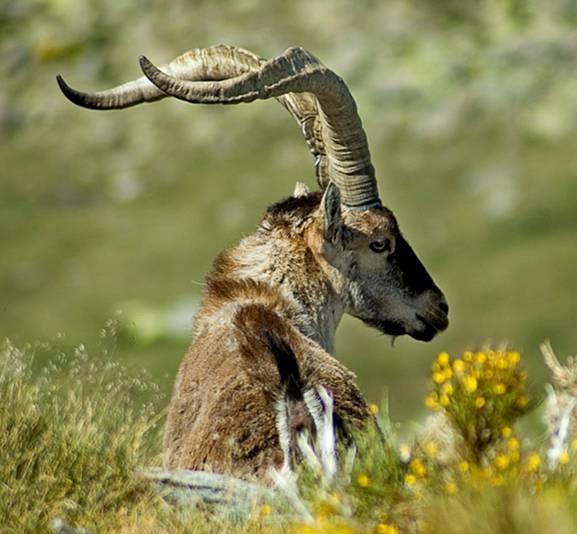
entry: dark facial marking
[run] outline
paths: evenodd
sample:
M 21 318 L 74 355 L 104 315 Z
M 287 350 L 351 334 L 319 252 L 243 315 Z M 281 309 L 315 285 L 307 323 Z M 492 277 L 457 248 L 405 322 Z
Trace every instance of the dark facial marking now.
M 429 274 L 408 243 L 400 233 L 397 238 L 395 252 L 391 257 L 391 260 L 396 267 L 400 276 L 403 288 L 404 286 L 410 295 L 416 296 L 429 289 L 433 290 L 437 287 Z

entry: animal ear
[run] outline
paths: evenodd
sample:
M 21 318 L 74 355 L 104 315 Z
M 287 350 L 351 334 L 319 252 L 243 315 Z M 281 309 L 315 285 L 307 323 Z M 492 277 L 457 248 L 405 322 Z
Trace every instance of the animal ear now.
M 340 248 L 342 245 L 342 225 L 341 202 L 341 197 L 339 189 L 333 182 L 329 182 L 322 199 L 323 221 L 323 229 L 325 242 L 333 247 Z
M 297 198 L 302 197 L 307 195 L 311 192 L 310 191 L 309 187 L 305 184 L 301 182 L 296 182 L 293 194 L 293 197 Z

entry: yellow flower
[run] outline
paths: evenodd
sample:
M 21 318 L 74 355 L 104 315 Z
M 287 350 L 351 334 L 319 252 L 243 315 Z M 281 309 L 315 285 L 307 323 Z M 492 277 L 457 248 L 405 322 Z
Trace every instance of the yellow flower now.
M 432 393 L 425 398 L 425 403 L 426 407 L 432 410 L 438 409 L 439 407 L 436 393 Z
M 463 360 L 469 362 L 473 360 L 473 356 L 472 352 L 468 351 L 463 354 Z
M 366 474 L 362 474 L 357 477 L 357 483 L 359 487 L 365 488 L 369 486 L 370 482 L 369 478 Z
M 515 463 L 519 461 L 520 459 L 520 454 L 518 450 L 512 450 L 510 454 L 511 462 Z
M 417 481 L 415 475 L 411 474 L 407 474 L 405 477 L 405 483 L 409 486 L 415 485 Z
M 507 426 L 506 426 L 502 428 L 501 433 L 504 438 L 510 438 L 512 435 L 512 431 L 511 427 Z
M 509 367 L 509 363 L 507 359 L 501 357 L 501 358 L 498 359 L 496 364 L 497 368 L 501 370 L 505 370 Z
M 450 400 L 448 396 L 446 395 L 441 395 L 439 399 L 439 402 L 441 406 L 445 407 L 449 405 L 450 404 Z
M 446 352 L 441 352 L 437 357 L 437 363 L 442 366 L 446 366 L 449 364 L 450 358 L 448 353 Z
M 477 389 L 478 384 L 477 379 L 473 376 L 469 375 L 465 377 L 464 376 L 463 383 L 464 385 L 466 390 L 471 393 L 476 391 Z
M 442 373 L 445 379 L 446 380 L 450 379 L 453 375 L 453 372 L 450 367 L 448 367 L 444 369 Z
M 426 469 L 420 459 L 416 458 L 414 458 L 409 464 L 412 471 L 417 477 L 424 477 L 426 474 Z
M 512 366 L 514 366 L 518 364 L 520 360 L 520 355 L 518 352 L 514 351 L 515 352 L 509 352 L 508 355 L 508 359 Z
M 486 401 L 485 401 L 484 397 L 477 397 L 475 401 L 475 406 L 480 409 L 481 408 L 484 406 Z
M 559 458 L 559 462 L 561 465 L 565 465 L 569 463 L 570 459 L 569 453 L 567 451 L 563 451 L 560 456 Z
M 466 461 L 462 461 L 458 464 L 459 472 L 460 470 L 463 474 L 464 473 L 468 472 L 470 467 L 468 462 Z
M 482 352 L 479 352 L 475 354 L 475 361 L 480 364 L 484 364 L 486 362 L 487 358 L 486 354 Z
M 458 487 L 456 483 L 452 481 L 448 481 L 446 485 L 446 490 L 447 494 L 452 495 L 453 495 L 458 492 Z
M 506 388 L 505 384 L 501 383 L 497 383 L 493 388 L 493 392 L 497 395 L 501 395 L 505 393 L 506 392 Z
M 508 446 L 510 450 L 518 450 L 519 448 L 519 442 L 516 438 L 512 437 L 514 438 L 510 438 L 508 442 Z
M 398 534 L 398 530 L 394 526 L 384 523 L 379 523 L 377 526 L 376 532 L 379 534 Z
M 464 372 L 465 368 L 465 364 L 463 360 L 458 359 L 453 362 L 453 368 L 456 373 L 460 373 Z
M 510 460 L 508 456 L 502 454 L 498 454 L 500 455 L 497 455 L 494 462 L 496 467 L 501 470 L 505 470 L 509 465 Z
M 438 446 L 436 442 L 432 441 L 427 441 L 429 442 L 425 443 L 424 448 L 425 453 L 428 457 L 432 459 L 436 458 L 436 457 L 438 453 Z
M 445 377 L 444 373 L 439 372 L 435 372 L 432 376 L 434 382 L 438 384 L 441 384 L 445 381 Z
M 379 411 L 379 408 L 377 404 L 373 403 L 369 403 L 368 407 L 371 414 L 373 415 L 377 415 Z
M 454 388 L 452 384 L 450 383 L 444 383 L 441 389 L 441 393 L 448 396 L 452 395 L 454 392 Z
M 532 453 L 528 459 L 527 464 L 527 470 L 530 472 L 536 472 L 539 467 L 541 463 L 541 459 L 538 453 Z
M 526 407 L 529 401 L 528 397 L 526 395 L 522 395 L 516 399 L 515 403 L 518 407 L 522 408 Z
M 266 504 L 262 506 L 260 511 L 262 516 L 267 517 L 265 516 L 270 516 L 272 513 L 272 508 L 270 505 Z

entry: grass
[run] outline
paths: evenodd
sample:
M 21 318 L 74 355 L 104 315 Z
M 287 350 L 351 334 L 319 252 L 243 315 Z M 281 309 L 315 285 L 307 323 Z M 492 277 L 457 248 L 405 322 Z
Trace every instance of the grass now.
M 82 345 L 70 353 L 55 345 L 37 344 L 20 349 L 6 342 L 0 351 L 0 391 L 3 401 L 0 407 L 0 531 L 43 532 L 60 524 L 101 532 L 286 532 L 313 533 L 336 532 L 373 532 L 391 534 L 398 532 L 543 532 L 553 527 L 559 533 L 573 532 L 577 507 L 577 436 L 573 428 L 555 465 L 547 463 L 548 437 L 524 437 L 518 417 L 536 409 L 526 390 L 527 376 L 518 352 L 483 351 L 452 357 L 443 352 L 433 361 L 427 405 L 432 412 L 425 428 L 399 438 L 397 423 L 392 422 L 386 406 L 370 408 L 378 415 L 383 435 L 357 435 L 358 450 L 353 463 L 342 461 L 337 479 L 333 483 L 305 465 L 298 469 L 298 491 L 311 516 L 310 521 L 288 513 L 282 499 L 257 505 L 247 518 L 231 520 L 205 509 L 167 505 L 140 474 L 144 468 L 160 464 L 158 438 L 166 399 L 148 376 L 131 372 L 109 358 L 118 335 L 114 322 L 102 331 L 100 351 L 90 355 Z
M 199 1 L 191 18 L 189 5 L 182 1 L 140 9 L 138 2 L 87 2 L 25 0 L 13 9 L 0 10 L 0 40 L 6 73 L 1 95 L 11 105 L 0 116 L 2 176 L 0 183 L 0 335 L 21 344 L 30 339 L 50 340 L 62 334 L 67 347 L 94 342 L 94 328 L 134 299 L 155 310 L 167 310 L 182 298 L 198 299 L 213 257 L 254 229 L 266 206 L 290 193 L 296 179 L 313 184 L 311 160 L 295 126 L 275 101 L 230 107 L 196 107 L 170 101 L 110 114 L 91 113 L 73 107 L 58 94 L 53 75 L 59 71 L 80 88 L 103 88 L 139 74 L 135 59 L 141 52 L 160 62 L 190 47 L 229 41 L 269 56 L 297 43 L 310 48 L 349 82 L 366 127 L 384 202 L 394 210 L 405 234 L 447 296 L 451 307 L 451 328 L 430 346 L 399 338 L 395 349 L 356 321 L 346 319 L 338 333 L 337 356 L 357 373 L 365 395 L 378 401 L 387 385 L 393 413 L 401 419 L 420 416 L 419 392 L 425 384 L 428 353 L 506 339 L 522 349 L 537 381 L 543 382 L 536 345 L 548 337 L 565 353 L 577 346 L 575 252 L 577 225 L 575 77 L 572 52 L 575 18 L 568 2 L 451 2 L 336 2 L 279 2 L 227 1 L 223 6 Z M 120 346 L 116 356 L 129 366 L 146 367 L 167 393 L 190 335 L 186 332 L 144 343 L 137 335 Z
M 81 346 L 72 354 L 61 353 L 53 348 L 38 347 L 19 350 L 7 342 L 0 353 L 2 371 L 0 380 L 3 402 L 0 411 L 2 434 L 0 438 L 1 458 L 0 511 L 3 531 L 36 532 L 45 530 L 53 519 L 65 517 L 68 523 L 95 526 L 103 524 L 103 517 L 108 529 L 113 530 L 128 520 L 130 515 L 153 498 L 136 475 L 139 468 L 151 462 L 156 452 L 149 434 L 153 433 L 159 419 L 155 406 L 135 400 L 143 396 L 158 396 L 158 390 L 147 378 L 131 376 L 117 363 L 90 357 Z M 33 374 L 34 354 L 51 353 L 50 361 Z

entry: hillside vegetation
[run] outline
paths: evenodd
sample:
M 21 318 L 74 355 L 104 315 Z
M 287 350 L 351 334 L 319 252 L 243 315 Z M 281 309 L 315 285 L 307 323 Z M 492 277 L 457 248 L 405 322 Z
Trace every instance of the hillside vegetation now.
M 357 436 L 357 454 L 339 448 L 340 466 L 335 480 L 305 464 L 298 472 L 297 487 L 287 508 L 287 494 L 281 485 L 274 496 L 244 506 L 242 514 L 223 506 L 174 505 L 163 499 L 144 475 L 147 469 L 159 464 L 158 435 L 165 400 L 148 376 L 133 374 L 111 359 L 110 346 L 116 335 L 112 323 L 103 333 L 100 351 L 91 355 L 81 346 L 70 352 L 40 344 L 19 349 L 7 342 L 0 351 L 0 516 L 1 532 L 141 532 L 261 532 L 318 533 L 479 532 L 574 533 L 577 506 L 577 424 L 560 399 L 576 401 L 574 380 L 569 388 L 552 378 L 557 392 L 549 395 L 546 416 L 549 432 L 537 438 L 527 437 L 518 419 L 536 408 L 527 388 L 527 375 L 518 352 L 504 349 L 467 352 L 454 356 L 441 352 L 434 360 L 425 404 L 431 412 L 425 426 L 400 439 L 386 406 L 370 405 L 379 420 L 383 434 Z M 38 366 L 34 358 L 42 352 L 50 363 Z

